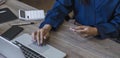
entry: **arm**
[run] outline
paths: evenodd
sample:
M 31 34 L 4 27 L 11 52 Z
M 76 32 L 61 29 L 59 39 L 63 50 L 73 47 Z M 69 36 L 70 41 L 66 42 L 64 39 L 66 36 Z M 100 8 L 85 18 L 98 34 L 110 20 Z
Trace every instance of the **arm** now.
M 72 4 L 71 0 L 56 0 L 56 1 L 52 9 L 49 11 L 47 13 L 45 20 L 41 23 L 40 28 L 41 28 L 46 24 L 48 24 L 52 26 L 52 30 L 53 28 L 54 30 L 58 28 L 59 25 L 63 22 L 66 15 L 68 15 L 68 13 L 69 13 L 73 10 L 71 8 Z
M 52 29 L 56 30 L 54 29 L 58 28 L 59 25 L 64 21 L 64 17 L 72 10 L 70 6 L 72 6 L 71 1 L 72 0 L 56 0 L 56 2 L 53 7 L 50 11 L 49 10 L 45 19 L 41 24 L 39 28 L 40 28 L 40 29 L 32 33 L 32 36 L 35 41 L 37 41 L 38 45 L 42 45 L 47 41 L 45 40 L 49 37 L 49 33 L 51 29 Z
M 110 22 L 97 25 L 97 28 L 100 35 L 102 39 L 110 37 L 109 38 L 119 37 L 120 32 L 119 34 L 120 28 L 120 2 L 119 4 L 115 10 L 115 12 L 113 18 Z

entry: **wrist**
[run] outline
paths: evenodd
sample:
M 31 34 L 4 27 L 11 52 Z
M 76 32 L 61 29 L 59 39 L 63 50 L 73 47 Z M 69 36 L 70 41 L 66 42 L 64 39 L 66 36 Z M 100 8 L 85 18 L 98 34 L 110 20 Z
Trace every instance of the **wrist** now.
M 94 32 L 96 32 L 94 34 L 95 36 L 98 35 L 98 32 L 97 28 L 94 28 Z
M 44 29 L 48 30 L 49 32 L 52 28 L 53 27 L 49 24 L 45 24 L 43 28 Z

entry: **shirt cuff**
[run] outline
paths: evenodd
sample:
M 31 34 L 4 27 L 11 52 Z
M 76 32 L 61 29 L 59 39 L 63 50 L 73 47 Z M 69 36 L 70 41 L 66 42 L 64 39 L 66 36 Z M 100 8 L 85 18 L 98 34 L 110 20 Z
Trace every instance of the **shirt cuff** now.
M 119 36 L 119 33 L 116 27 L 113 25 L 109 23 L 103 23 L 105 24 L 100 24 L 96 26 L 98 30 L 99 36 L 100 38 L 99 39 L 111 38 L 115 38 Z

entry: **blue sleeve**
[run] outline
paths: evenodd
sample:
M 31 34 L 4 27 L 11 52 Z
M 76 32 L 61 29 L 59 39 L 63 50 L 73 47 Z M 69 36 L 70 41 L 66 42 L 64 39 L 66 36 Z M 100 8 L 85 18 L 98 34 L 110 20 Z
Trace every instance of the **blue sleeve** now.
M 101 39 L 110 38 L 115 38 L 120 37 L 119 34 L 120 36 L 120 2 L 119 4 L 115 10 L 115 12 L 113 16 L 113 18 L 110 22 L 97 25 L 97 28 L 100 35 Z
M 65 16 L 67 16 L 69 12 L 70 13 L 72 11 L 72 7 L 71 9 L 72 4 L 71 0 L 56 0 L 56 1 L 53 7 L 50 11 L 48 11 L 44 21 L 41 23 L 39 28 L 41 28 L 46 24 L 50 24 L 51 25 L 53 30 L 56 30 L 59 26 L 64 20 Z

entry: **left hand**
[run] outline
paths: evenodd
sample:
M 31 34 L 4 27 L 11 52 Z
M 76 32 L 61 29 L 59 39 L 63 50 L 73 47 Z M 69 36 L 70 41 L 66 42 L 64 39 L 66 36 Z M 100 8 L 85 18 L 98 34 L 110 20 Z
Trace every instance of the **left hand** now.
M 98 31 L 96 27 L 84 26 L 78 26 L 74 28 L 71 28 L 69 29 L 80 34 L 87 36 L 94 36 L 98 35 Z

